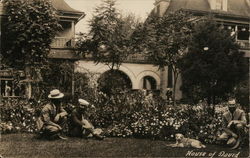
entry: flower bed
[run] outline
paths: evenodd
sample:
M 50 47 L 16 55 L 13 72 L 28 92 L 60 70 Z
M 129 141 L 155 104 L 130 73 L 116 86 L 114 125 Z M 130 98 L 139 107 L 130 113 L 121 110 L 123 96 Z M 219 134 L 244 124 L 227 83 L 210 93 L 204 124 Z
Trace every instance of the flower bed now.
M 1 119 L 0 128 L 2 133 L 24 132 L 30 132 L 32 133 L 37 131 L 36 126 L 36 118 L 39 107 L 33 103 L 26 100 L 18 99 L 8 99 L 3 101 L 3 105 L 0 106 Z
M 140 91 L 136 92 L 126 92 L 115 95 L 117 96 L 108 97 L 102 93 L 96 93 L 96 96 L 94 100 L 90 100 L 91 103 L 95 104 L 96 109 L 90 112 L 90 118 L 95 126 L 106 129 L 105 131 L 108 136 L 117 137 L 130 137 L 145 138 L 169 140 L 173 140 L 176 133 L 181 133 L 188 137 L 198 139 L 206 143 L 216 143 L 216 137 L 220 134 L 221 130 L 222 114 L 225 110 L 224 105 L 217 105 L 215 109 L 215 115 L 212 114 L 212 109 L 205 104 L 201 104 L 193 106 L 184 104 L 180 104 L 175 106 L 169 105 L 159 99 L 145 100 L 145 96 L 143 92 Z M 41 106 L 45 103 L 31 103 L 24 100 L 10 99 L 4 101 L 3 105 L 0 107 L 1 117 L 1 123 L 0 125 L 2 133 L 19 132 L 36 132 L 36 119 L 39 114 Z
M 160 100 L 154 99 L 151 101 L 145 100 L 146 96 L 141 91 L 130 93 L 124 93 L 113 96 L 108 100 L 106 104 L 96 105 L 97 109 L 92 119 L 95 126 L 99 127 L 106 128 L 109 136 L 122 137 L 137 137 L 141 138 L 164 139 L 173 140 L 175 133 L 182 133 L 189 137 L 202 140 L 206 143 L 215 143 L 217 135 L 219 135 L 221 131 L 222 114 L 225 110 L 224 105 L 217 106 L 214 116 L 212 113 L 212 108 L 210 108 L 205 104 L 195 105 L 195 106 L 180 104 L 174 107 L 171 105 L 167 105 Z

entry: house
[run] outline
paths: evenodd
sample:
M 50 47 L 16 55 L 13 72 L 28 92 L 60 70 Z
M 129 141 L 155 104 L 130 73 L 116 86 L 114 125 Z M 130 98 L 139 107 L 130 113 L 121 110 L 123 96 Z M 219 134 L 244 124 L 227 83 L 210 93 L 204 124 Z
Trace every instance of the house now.
M 221 24 L 225 27 L 232 30 L 232 33 L 236 33 L 236 41 L 241 45 L 241 51 L 245 52 L 246 59 L 249 59 L 250 55 L 250 38 L 249 34 L 250 18 L 250 4 L 249 0 L 156 0 L 154 4 L 155 6 L 152 11 L 152 13 L 162 16 L 171 12 L 179 10 L 184 10 L 189 12 L 196 16 L 198 20 L 204 16 L 211 14 L 215 17 L 216 21 Z M 165 95 L 167 90 L 172 88 L 173 84 L 173 78 L 172 71 L 166 67 L 163 69 L 159 69 L 151 63 L 143 53 L 138 53 L 128 57 L 128 59 L 120 66 L 119 71 L 126 75 L 129 80 L 132 89 L 160 89 Z M 108 67 L 102 64 L 95 65 L 92 61 L 84 60 L 80 60 L 76 62 L 75 71 L 80 72 L 90 71 L 95 72 L 101 75 L 109 70 Z M 176 90 L 176 99 L 182 99 L 182 93 L 180 89 L 181 83 L 180 77 L 177 81 Z
M 162 15 L 179 10 L 187 11 L 191 13 L 195 16 L 199 18 L 200 17 L 205 16 L 210 14 L 214 16 L 216 21 L 228 29 L 232 30 L 232 33 L 236 33 L 236 40 L 241 47 L 241 51 L 245 52 L 245 57 L 250 57 L 250 38 L 249 34 L 250 28 L 249 30 L 250 22 L 250 0 L 194 0 L 156 0 L 155 5 L 154 12 L 160 16 L 164 16 Z
M 232 30 L 232 33 L 236 33 L 236 41 L 241 45 L 241 51 L 245 52 L 246 59 L 249 59 L 250 55 L 250 38 L 249 34 L 250 18 L 250 4 L 249 0 L 156 0 L 154 4 L 153 12 L 160 16 L 182 9 L 190 12 L 198 18 L 198 19 L 210 14 L 214 15 L 216 21 L 228 29 Z M 70 60 L 75 64 L 75 72 L 85 73 L 90 71 L 96 73 L 98 79 L 109 70 L 108 66 L 100 63 L 97 65 L 92 61 L 83 59 L 74 52 L 74 46 L 75 42 L 74 38 L 75 32 L 75 24 L 84 17 L 85 14 L 72 8 L 63 0 L 52 0 L 53 5 L 57 10 L 60 17 L 60 24 L 63 26 L 64 30 L 57 35 L 51 46 L 52 48 L 49 56 L 51 59 Z M 172 88 L 173 82 L 171 70 L 166 67 L 163 69 L 159 69 L 151 63 L 143 53 L 138 53 L 128 57 L 126 61 L 121 65 L 118 71 L 124 76 L 129 84 L 131 89 L 161 90 L 165 95 L 167 90 Z M 179 78 L 176 89 L 176 99 L 182 99 L 182 93 L 180 89 L 181 83 L 181 79 Z M 0 78 L 7 78 L 12 81 L 11 73 L 4 72 L 0 72 Z M 12 86 L 5 83 L 5 80 L 1 80 L 2 84 L 1 83 L 2 94 L 7 89 Z M 21 70 L 19 73 L 22 74 Z
M 85 13 L 74 9 L 69 6 L 64 0 L 51 0 L 53 6 L 56 10 L 59 17 L 59 22 L 62 27 L 62 31 L 58 33 L 51 45 L 51 50 L 49 54 L 49 59 L 59 59 L 61 60 L 66 59 L 70 59 L 73 63 L 76 56 L 74 52 L 74 48 L 75 26 L 85 15 Z M 11 68 L 5 69 L 1 68 L 0 73 L 0 80 L 1 86 L 0 91 L 1 97 L 21 97 L 26 96 L 24 97 L 30 98 L 32 93 L 31 89 L 31 81 L 27 80 L 23 70 L 15 70 Z M 0 5 L 0 23 L 2 18 L 4 18 L 3 4 L 1 0 Z M 18 85 L 15 81 L 16 77 L 20 81 Z

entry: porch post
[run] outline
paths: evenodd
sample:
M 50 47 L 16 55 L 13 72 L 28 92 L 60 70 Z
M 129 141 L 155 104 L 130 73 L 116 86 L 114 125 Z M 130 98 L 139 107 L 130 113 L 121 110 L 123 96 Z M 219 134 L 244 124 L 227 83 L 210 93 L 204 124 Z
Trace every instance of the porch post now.
M 71 33 L 72 31 L 71 36 L 71 46 L 74 46 L 74 42 L 75 32 L 75 24 L 73 20 L 71 23 Z

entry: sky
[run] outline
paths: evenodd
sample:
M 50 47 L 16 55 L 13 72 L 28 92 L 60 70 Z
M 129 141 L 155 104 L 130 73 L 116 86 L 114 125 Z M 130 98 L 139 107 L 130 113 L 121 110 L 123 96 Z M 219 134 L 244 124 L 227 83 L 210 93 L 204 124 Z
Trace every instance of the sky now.
M 139 17 L 142 21 L 146 19 L 149 13 L 150 13 L 154 6 L 153 3 L 156 1 L 154 0 L 117 0 L 117 9 L 122 12 L 123 15 L 130 14 L 128 13 L 132 13 L 137 17 Z M 88 26 L 88 22 L 91 18 L 93 14 L 94 8 L 99 5 L 103 1 L 101 0 L 66 0 L 64 1 L 68 3 L 68 5 L 77 10 L 85 12 L 86 15 L 85 18 L 80 21 L 76 26 L 76 33 L 81 32 L 88 32 L 89 28 Z

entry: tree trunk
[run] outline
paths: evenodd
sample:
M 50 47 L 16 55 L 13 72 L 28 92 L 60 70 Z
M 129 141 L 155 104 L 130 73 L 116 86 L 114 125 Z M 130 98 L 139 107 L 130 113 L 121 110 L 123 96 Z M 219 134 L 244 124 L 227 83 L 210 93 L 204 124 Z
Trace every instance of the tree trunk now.
M 27 79 L 26 85 L 26 87 L 25 94 L 28 99 L 32 98 L 31 97 L 31 93 L 32 95 L 31 90 L 32 92 L 31 83 L 32 78 L 31 75 L 31 66 L 30 65 L 26 65 L 25 67 L 26 81 Z
M 173 95 L 172 93 L 173 97 L 173 104 L 175 107 L 176 103 L 176 85 L 179 74 L 178 73 L 175 69 L 173 72 L 174 74 L 174 78 L 173 91 Z
M 161 74 L 160 89 L 160 93 L 162 94 L 160 94 L 162 98 L 166 99 L 167 97 L 166 96 L 166 91 L 167 93 L 166 89 L 167 87 L 166 83 L 167 85 L 166 79 L 166 75 L 167 77 L 165 67 L 161 68 L 160 69 Z
M 211 96 L 209 95 L 207 97 L 207 101 L 209 107 L 211 104 Z
M 74 92 L 75 92 L 75 75 L 74 75 L 74 70 L 73 70 L 73 72 L 72 72 L 72 80 L 71 83 L 73 84 L 71 86 L 73 86 L 71 87 L 72 99 L 74 99 L 74 97 L 75 95 L 74 95 Z M 73 68 L 74 69 L 74 68 Z

